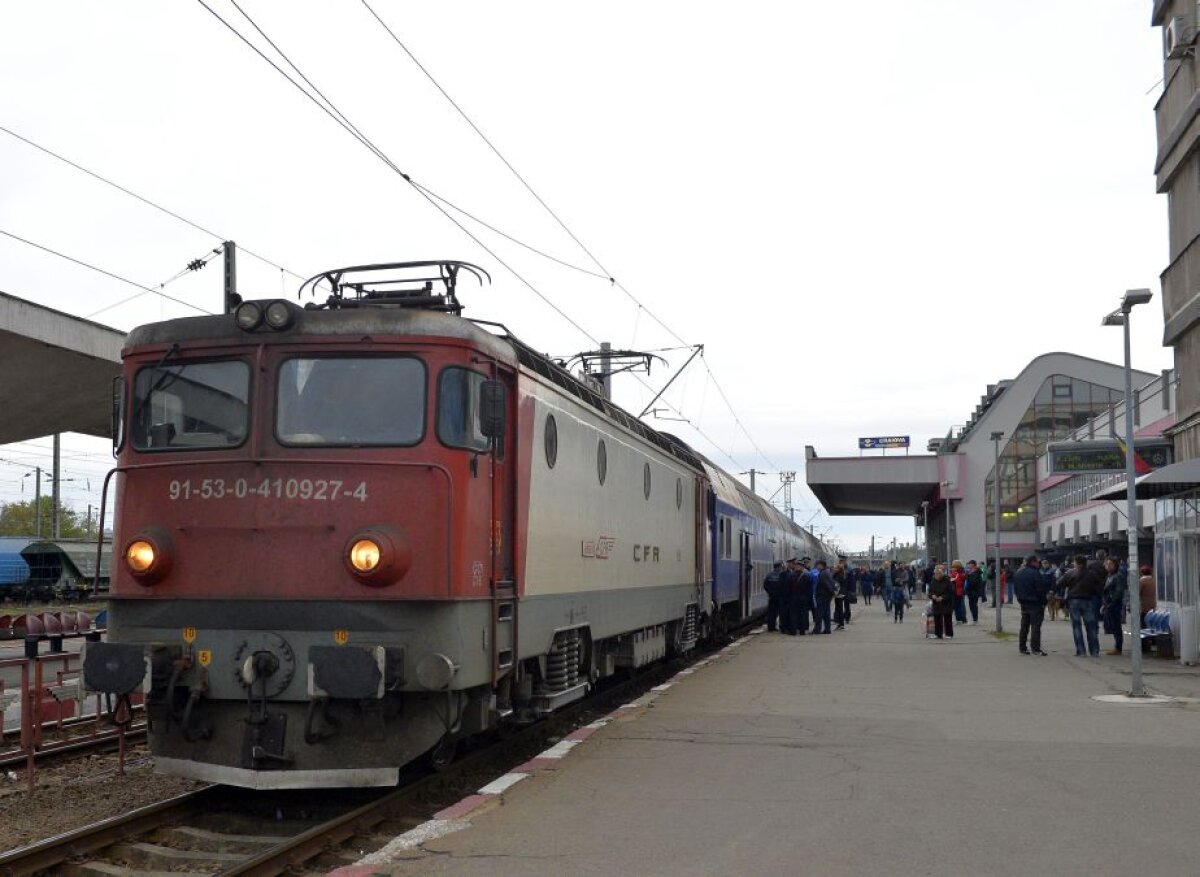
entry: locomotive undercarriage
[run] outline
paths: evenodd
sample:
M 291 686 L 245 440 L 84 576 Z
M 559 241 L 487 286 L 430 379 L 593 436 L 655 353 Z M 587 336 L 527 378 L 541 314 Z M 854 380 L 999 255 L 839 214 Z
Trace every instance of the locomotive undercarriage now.
M 585 695 L 596 681 L 624 669 L 632 670 L 695 644 L 697 605 L 678 601 L 681 592 L 672 588 L 674 609 L 663 622 L 606 637 L 588 621 L 574 622 L 579 598 L 523 601 L 521 657 L 493 684 L 490 601 L 333 604 L 183 601 L 172 604 L 114 600 L 110 630 L 114 642 L 90 646 L 84 670 L 90 689 L 125 693 L 138 687 L 145 692 L 152 750 L 159 768 L 168 773 L 253 788 L 285 788 L 390 785 L 397 781 L 399 768 L 430 752 L 433 763 L 451 758 L 456 741 L 504 722 L 529 722 Z M 320 632 L 304 628 L 315 617 L 329 626 Z M 232 613 L 241 626 L 228 630 Z M 615 620 L 597 611 L 605 624 Z

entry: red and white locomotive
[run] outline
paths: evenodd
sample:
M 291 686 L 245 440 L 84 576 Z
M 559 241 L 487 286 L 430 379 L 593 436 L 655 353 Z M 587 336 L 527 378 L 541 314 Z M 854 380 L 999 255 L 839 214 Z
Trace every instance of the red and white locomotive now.
M 451 757 L 456 740 L 506 721 L 532 719 L 582 696 L 597 679 L 692 648 L 708 622 L 731 611 L 714 604 L 713 569 L 717 559 L 709 465 L 677 440 L 649 428 L 497 325 L 464 320 L 455 292 L 460 274 L 483 272 L 463 262 L 426 262 L 342 268 L 313 279 L 334 289 L 325 304 L 301 308 L 283 300 L 243 302 L 232 314 L 164 321 L 134 329 L 124 351 L 124 377 L 115 396 L 117 515 L 108 643 L 89 645 L 84 676 L 91 690 L 145 694 L 155 764 L 166 772 L 252 788 L 391 785 L 404 765 L 427 752 L 437 761 Z M 754 571 L 772 557 L 747 557 L 735 616 L 760 611 L 765 602 Z M 761 542 L 775 554 L 812 537 L 777 516 L 768 525 L 784 535 Z

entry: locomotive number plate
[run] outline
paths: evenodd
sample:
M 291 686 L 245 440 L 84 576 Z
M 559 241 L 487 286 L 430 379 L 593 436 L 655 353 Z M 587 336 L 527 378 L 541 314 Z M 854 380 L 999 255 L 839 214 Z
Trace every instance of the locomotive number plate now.
M 208 478 L 204 479 L 175 479 L 168 484 L 168 495 L 171 500 L 242 500 L 277 499 L 303 501 L 356 501 L 365 502 L 368 498 L 368 486 L 366 481 L 361 481 L 356 484 L 335 479 L 283 478 L 267 478 L 259 482 L 243 478 L 233 479 Z

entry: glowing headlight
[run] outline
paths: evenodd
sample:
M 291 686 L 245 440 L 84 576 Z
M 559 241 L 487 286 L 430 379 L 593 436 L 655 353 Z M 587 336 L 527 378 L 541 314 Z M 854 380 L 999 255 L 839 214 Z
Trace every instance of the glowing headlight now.
M 260 325 L 263 319 L 263 311 L 259 304 L 251 301 L 243 303 L 237 307 L 234 313 L 237 326 L 244 331 L 252 331 Z
M 351 566 L 357 571 L 363 573 L 369 573 L 375 570 L 380 564 L 382 553 L 381 547 L 373 539 L 358 539 L 351 547 L 348 558 Z
M 265 321 L 272 330 L 282 330 L 287 328 L 292 324 L 294 315 L 293 310 L 289 303 L 278 300 L 270 303 L 267 307 L 265 313 Z
M 153 566 L 157 558 L 154 546 L 150 542 L 143 540 L 136 540 L 127 547 L 125 554 L 126 563 L 135 574 L 145 573 Z

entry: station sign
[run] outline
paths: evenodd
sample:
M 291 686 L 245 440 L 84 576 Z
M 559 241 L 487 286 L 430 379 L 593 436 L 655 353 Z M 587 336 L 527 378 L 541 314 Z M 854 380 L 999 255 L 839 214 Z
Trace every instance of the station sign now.
M 1122 444 L 1114 440 L 1053 442 L 1048 447 L 1050 474 L 1065 474 L 1115 472 L 1124 472 L 1126 465 L 1126 456 Z M 1140 474 L 1168 465 L 1173 461 L 1173 449 L 1170 443 L 1160 439 L 1149 441 L 1135 441 L 1135 470 Z
M 910 446 L 910 436 L 886 436 L 884 437 L 860 437 L 858 440 L 860 450 L 867 449 L 906 448 Z

